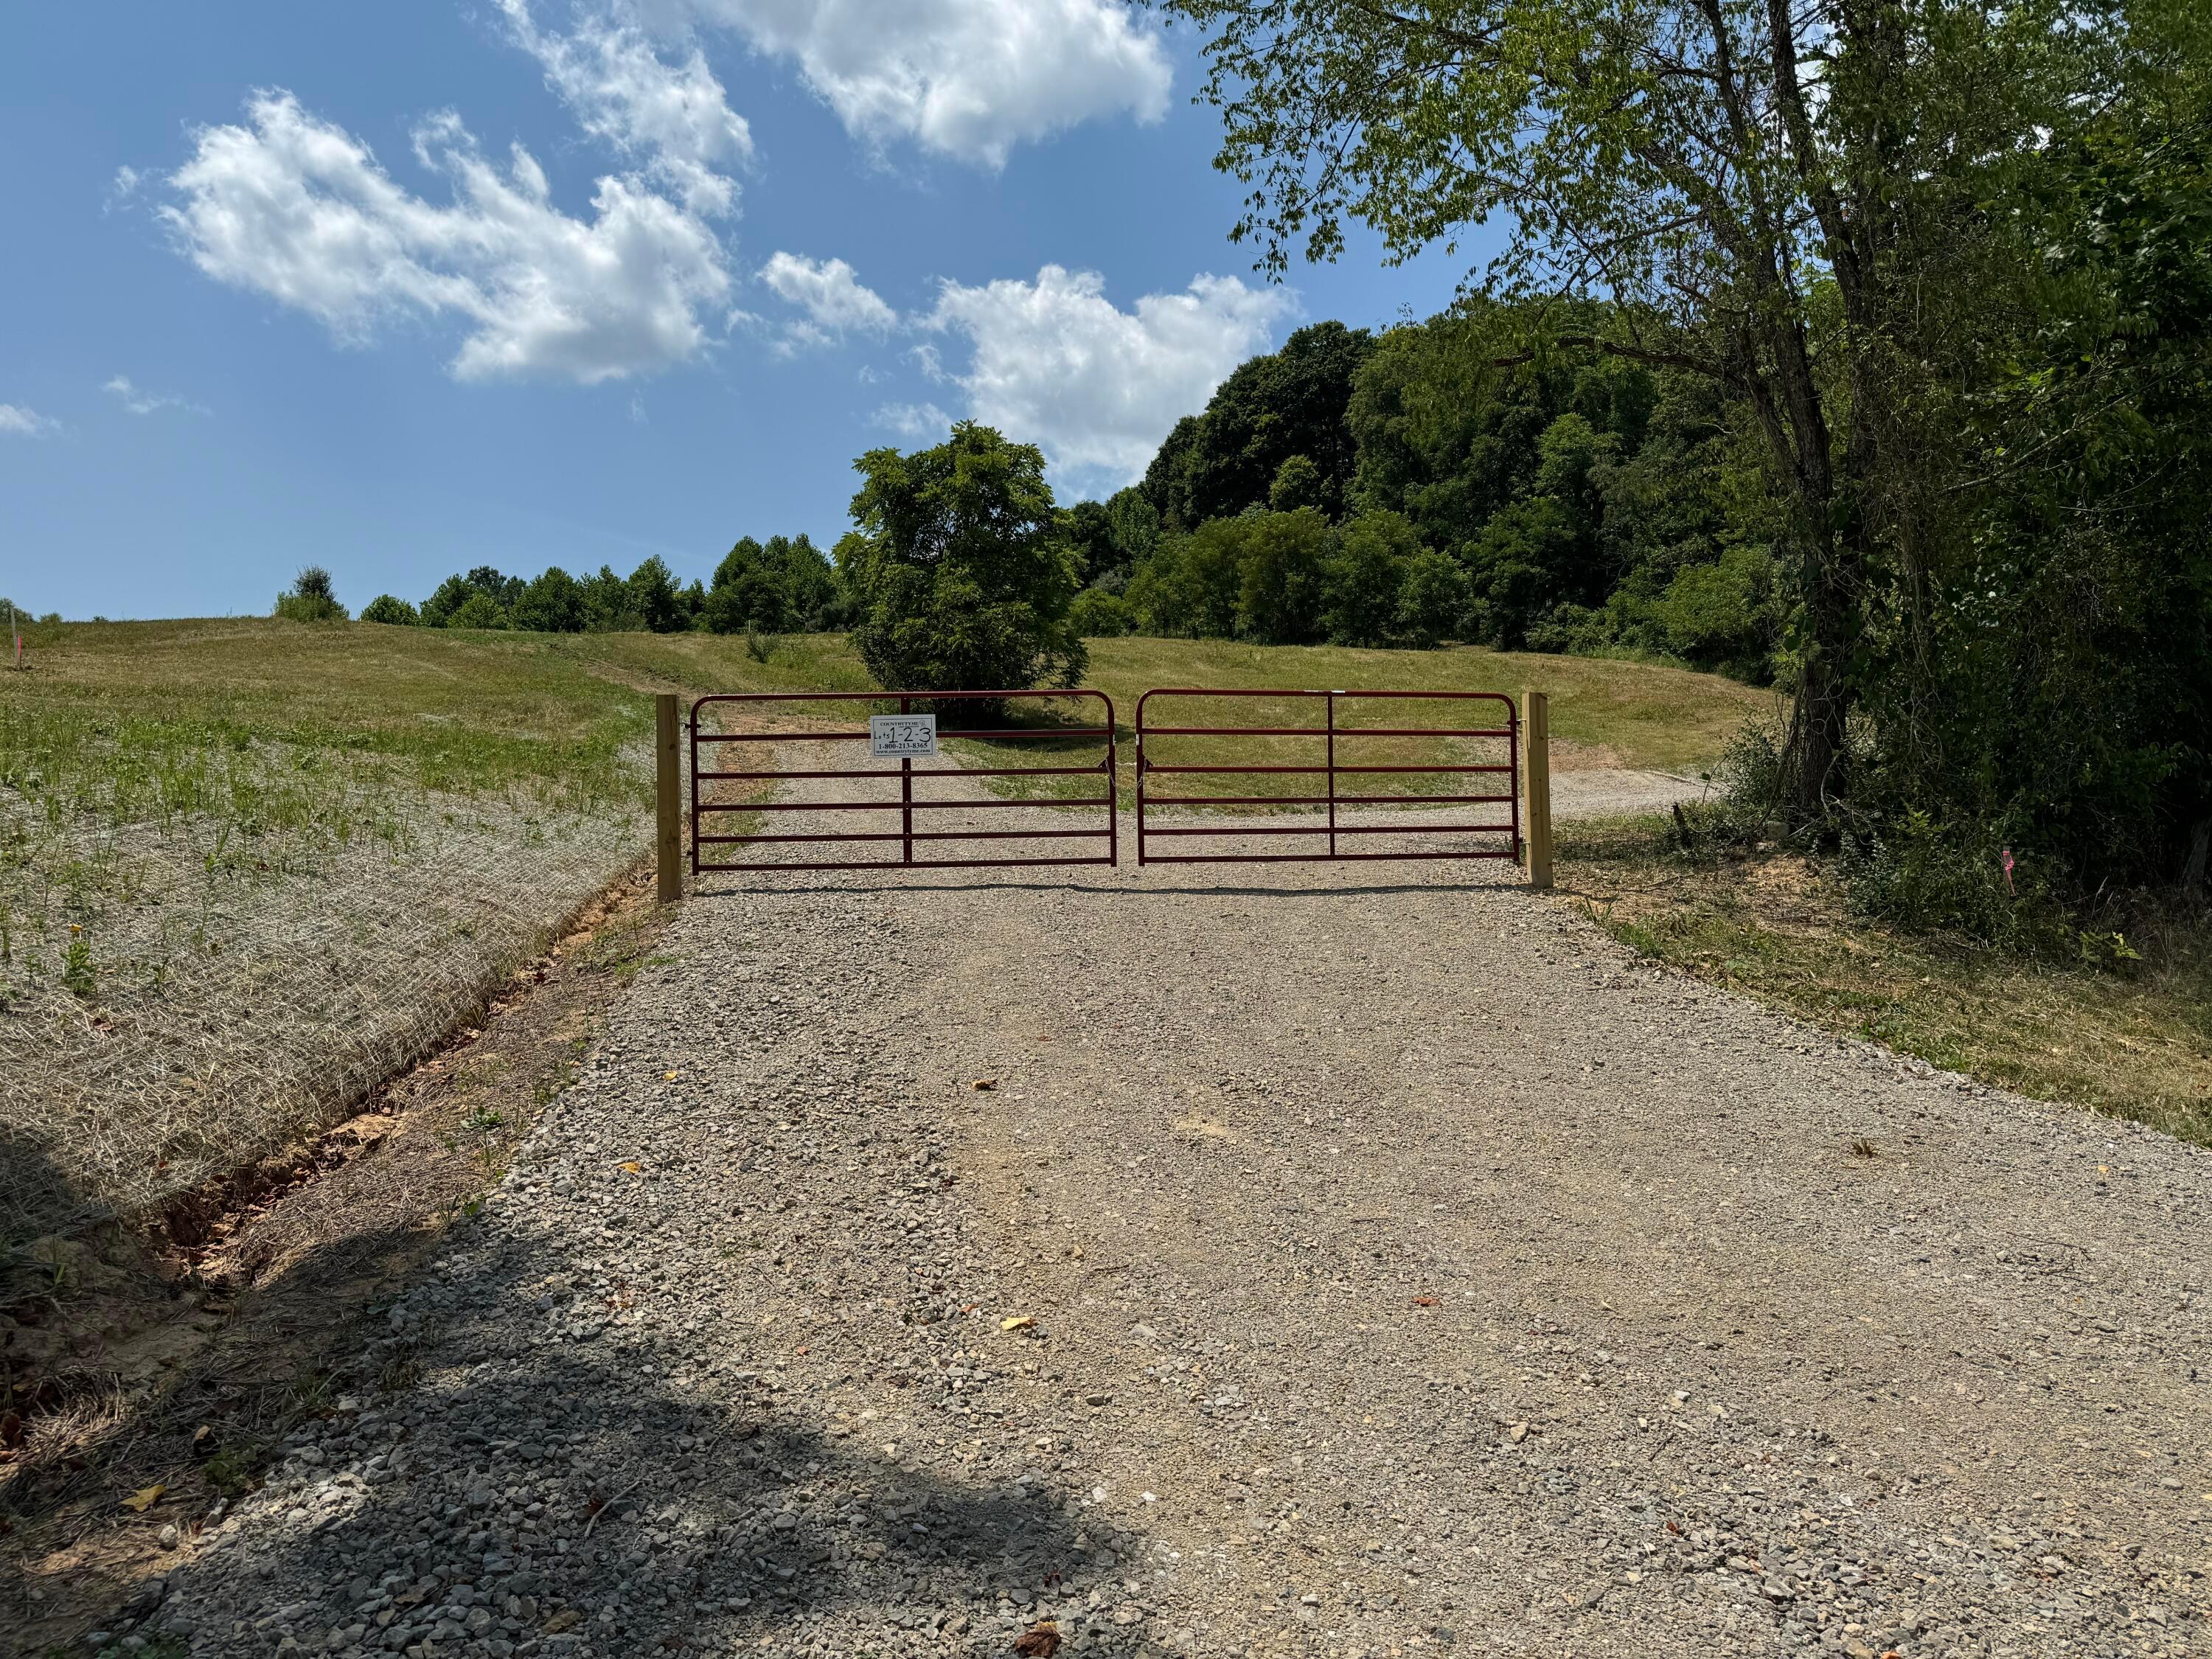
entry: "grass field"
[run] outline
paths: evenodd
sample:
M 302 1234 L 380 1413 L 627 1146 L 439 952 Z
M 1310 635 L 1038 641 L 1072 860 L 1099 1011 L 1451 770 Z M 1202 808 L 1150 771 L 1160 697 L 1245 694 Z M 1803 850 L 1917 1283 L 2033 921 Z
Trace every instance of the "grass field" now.
M 1691 773 L 1710 765 L 1747 718 L 1771 708 L 1771 695 L 1711 675 L 1625 661 L 1495 653 L 1474 647 L 1425 652 L 1249 646 L 1224 641 L 1095 640 L 1085 683 L 1114 700 L 1124 794 L 1133 787 L 1133 736 L 1139 696 L 1155 687 L 1507 692 L 1544 690 L 1551 702 L 1555 767 L 1610 766 Z M 757 661 L 741 640 L 709 635 L 580 636 L 558 647 L 638 680 L 712 691 L 871 690 L 873 682 L 841 636 L 784 639 Z M 1153 763 L 1318 765 L 1324 748 L 1320 737 L 1156 739 Z M 1285 698 L 1156 702 L 1153 723 L 1320 728 L 1323 715 L 1317 702 Z M 1480 763 L 1503 759 L 1503 744 L 1480 740 L 1373 739 L 1340 744 L 1339 758 L 1376 764 Z M 1353 725 L 1494 726 L 1498 706 L 1421 702 L 1388 707 L 1375 702 L 1340 704 L 1340 720 Z M 1103 754 L 1096 741 L 960 744 L 976 762 L 993 764 L 1085 764 Z M 1195 775 L 1158 793 L 1279 796 L 1316 793 L 1315 780 L 1286 775 Z M 1372 785 L 1373 789 L 1433 793 L 1463 787 L 1450 774 L 1413 774 Z M 1036 781 L 1030 787 L 1069 795 L 1097 793 L 1095 781 L 1072 778 Z M 854 725 L 866 708 L 839 704 L 816 717 L 822 724 Z M 803 705 L 776 705 L 772 714 L 780 726 L 810 723 Z M 1095 714 L 1070 716 L 1089 725 Z
M 1559 886 L 1616 936 L 1647 956 L 1785 1009 L 1817 1025 L 1869 1039 L 1997 1086 L 2145 1123 L 2182 1139 L 2212 1146 L 2212 927 L 2203 912 L 2145 907 L 2127 932 L 2138 959 L 2117 964 L 2025 958 L 1952 938 L 1904 933 L 1851 914 L 1840 885 L 1809 860 L 1772 847 L 1745 856 L 1682 852 L 1652 823 L 1563 824 L 1559 846 Z

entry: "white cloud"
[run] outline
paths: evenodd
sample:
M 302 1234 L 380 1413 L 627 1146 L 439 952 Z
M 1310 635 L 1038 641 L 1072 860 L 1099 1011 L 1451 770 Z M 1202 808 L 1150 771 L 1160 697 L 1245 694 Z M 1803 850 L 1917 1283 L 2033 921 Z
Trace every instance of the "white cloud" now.
M 208 415 L 211 410 L 179 395 L 149 392 L 137 386 L 127 376 L 118 374 L 104 384 L 102 390 L 117 398 L 127 411 L 135 416 L 148 416 L 166 409 L 175 409 L 195 414 Z
M 849 131 L 873 143 L 909 137 L 929 149 L 992 167 L 1002 166 L 1013 144 L 1042 138 L 1093 118 L 1127 112 L 1144 122 L 1165 113 L 1172 70 L 1158 32 L 1121 0 L 640 0 L 641 11 L 666 28 L 702 23 L 735 29 L 761 52 L 795 59 L 806 84 L 833 109 Z
M 965 335 L 974 348 L 968 372 L 952 377 L 965 392 L 969 414 L 1018 441 L 1038 443 L 1058 467 L 1127 483 L 1139 477 L 1176 418 L 1197 411 L 1231 369 L 1267 345 L 1273 324 L 1290 313 L 1295 302 L 1283 289 L 1248 288 L 1237 278 L 1200 275 L 1184 293 L 1146 295 L 1127 313 L 1104 297 L 1103 276 L 1046 264 L 1033 283 L 1006 279 L 976 288 L 945 282 L 927 325 Z
M 118 167 L 109 188 L 106 202 L 103 204 L 103 214 L 129 201 L 137 192 L 143 180 L 144 176 L 139 170 L 127 165 Z
M 0 403 L 0 435 L 38 437 L 59 429 L 59 422 L 25 406 Z
M 885 428 L 911 441 L 933 443 L 942 441 L 949 432 L 955 418 L 933 403 L 893 404 L 879 407 L 872 417 L 872 423 Z
M 536 27 L 526 0 L 496 0 L 519 45 L 541 62 L 548 84 L 568 104 L 586 131 L 618 154 L 643 166 L 698 214 L 724 214 L 734 204 L 735 185 L 716 169 L 750 160 L 753 147 L 748 124 L 726 104 L 724 88 L 695 45 L 679 64 L 665 63 L 627 13 L 578 11 L 573 34 L 544 33 Z
M 633 174 L 599 179 L 588 219 L 569 216 L 553 205 L 543 168 L 518 144 L 503 173 L 485 159 L 456 114 L 428 119 L 413 134 L 416 161 L 449 182 L 451 204 L 432 204 L 396 183 L 360 140 L 306 112 L 289 92 L 270 89 L 248 100 L 247 124 L 198 129 L 193 156 L 167 180 L 179 199 L 161 210 L 184 252 L 206 275 L 309 313 L 344 342 L 362 343 L 393 317 L 461 318 L 472 326 L 450 367 L 460 380 L 544 375 L 588 383 L 663 369 L 694 356 L 708 340 L 701 313 L 724 307 L 732 283 L 720 241 L 702 214 Z
M 786 331 L 786 349 L 828 343 L 850 331 L 884 336 L 898 325 L 897 313 L 878 295 L 859 282 L 854 268 L 841 258 L 817 261 L 785 252 L 775 252 L 759 272 L 760 280 L 786 301 L 806 312 L 807 320 L 791 325 Z

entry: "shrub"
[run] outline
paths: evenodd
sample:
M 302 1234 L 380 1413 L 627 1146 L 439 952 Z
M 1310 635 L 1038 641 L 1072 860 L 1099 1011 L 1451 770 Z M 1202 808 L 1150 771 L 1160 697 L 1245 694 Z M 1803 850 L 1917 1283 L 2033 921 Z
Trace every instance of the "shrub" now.
M 1069 627 L 1080 639 L 1122 637 L 1135 632 L 1136 618 L 1133 608 L 1124 596 L 1091 586 L 1078 595 L 1069 607 Z
M 359 619 L 365 623 L 405 626 L 419 625 L 421 619 L 416 607 L 409 602 L 386 592 L 380 595 L 362 609 Z
M 885 688 L 974 690 L 1027 686 L 1049 678 L 1071 685 L 1080 678 L 1088 658 L 1067 617 L 1077 587 L 1073 556 L 1061 537 L 1041 452 L 974 422 L 962 421 L 945 444 L 907 456 L 888 448 L 869 452 L 854 464 L 867 481 L 851 503 L 856 529 L 839 543 L 836 560 L 859 612 L 852 641 L 871 672 Z
M 337 600 L 330 572 L 319 566 L 302 568 L 289 591 L 277 597 L 272 614 L 279 617 L 305 623 L 324 623 L 346 620 L 348 610 Z
M 1462 628 L 1469 601 L 1467 576 L 1457 561 L 1443 552 L 1424 549 L 1407 560 L 1399 592 L 1394 632 L 1399 643 L 1419 648 L 1433 647 L 1443 640 L 1456 635 Z

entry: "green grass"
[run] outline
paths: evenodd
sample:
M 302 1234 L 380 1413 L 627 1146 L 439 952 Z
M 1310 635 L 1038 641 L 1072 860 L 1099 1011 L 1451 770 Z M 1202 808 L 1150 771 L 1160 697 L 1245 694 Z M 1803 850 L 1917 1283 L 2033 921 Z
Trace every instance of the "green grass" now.
M 1155 687 L 1274 690 L 1390 690 L 1547 694 L 1556 765 L 1694 771 L 1709 766 L 1747 718 L 1771 707 L 1771 695 L 1712 675 L 1625 661 L 1498 653 L 1474 647 L 1426 652 L 1249 646 L 1224 641 L 1094 640 L 1085 683 L 1114 700 L 1124 793 L 1133 787 L 1134 728 L 1139 696 Z M 786 637 L 763 664 L 734 635 L 573 635 L 553 648 L 638 684 L 699 691 L 872 690 L 874 684 L 842 636 Z M 1251 738 L 1157 738 L 1154 763 L 1318 764 L 1324 749 L 1319 736 Z M 1310 699 L 1154 702 L 1152 724 L 1319 726 L 1323 714 Z M 1377 764 L 1497 760 L 1501 745 L 1480 740 L 1358 739 L 1357 758 Z M 1103 757 L 1095 740 L 957 744 L 968 757 L 986 764 L 1085 764 Z M 1313 793 L 1313 780 L 1283 775 L 1216 775 L 1152 780 L 1159 793 L 1282 796 Z M 1494 705 L 1469 720 L 1462 705 L 1424 702 L 1389 711 L 1378 704 L 1340 704 L 1340 720 L 1353 725 L 1494 726 Z M 867 710 L 839 703 L 814 713 L 799 705 L 773 706 L 773 720 L 793 729 L 851 728 Z M 1379 775 L 1370 792 L 1478 793 L 1449 775 Z M 1093 780 L 998 781 L 1002 789 L 1064 795 L 1095 794 Z M 1095 724 L 1096 714 L 1071 703 L 1066 720 Z M 1023 723 L 1049 723 L 1050 714 L 1016 711 Z M 1340 744 L 1339 761 L 1353 758 L 1354 743 Z
M 1617 938 L 1651 958 L 1787 1010 L 1818 1026 L 1864 1038 L 2005 1089 L 2138 1121 L 2199 1145 L 2212 1146 L 2212 927 L 2203 915 L 2145 911 L 2128 931 L 2140 960 L 2104 966 L 2024 957 L 1954 938 L 1904 933 L 1851 914 L 1840 885 L 1814 863 L 1774 848 L 1741 856 L 1674 850 L 1660 820 L 1562 825 L 1558 849 L 1558 884 Z
M 46 631 L 26 673 L 0 672 L 0 787 L 34 804 L 49 818 L 86 813 L 110 824 L 169 824 L 185 816 L 215 814 L 247 831 L 374 820 L 376 792 L 392 782 L 443 794 L 521 789 L 552 805 L 636 799 L 642 784 L 634 749 L 650 735 L 650 707 L 635 690 L 596 672 L 573 654 L 434 630 L 234 621 L 69 625 Z

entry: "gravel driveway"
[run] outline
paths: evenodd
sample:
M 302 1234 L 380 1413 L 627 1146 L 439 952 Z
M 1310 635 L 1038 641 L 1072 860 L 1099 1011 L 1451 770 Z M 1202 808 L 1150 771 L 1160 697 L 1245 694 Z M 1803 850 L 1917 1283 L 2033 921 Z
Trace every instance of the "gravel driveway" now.
M 1067 1653 L 2110 1655 L 2211 1652 L 2212 1386 L 2205 1287 L 2212 1159 L 2150 1133 L 1985 1091 L 1644 966 L 1498 865 L 1158 867 L 720 878 L 688 906 L 585 1069 L 434 1278 L 400 1303 L 337 1407 L 173 1577 L 161 1614 L 200 1654 L 998 1654 L 1048 1618 Z

